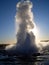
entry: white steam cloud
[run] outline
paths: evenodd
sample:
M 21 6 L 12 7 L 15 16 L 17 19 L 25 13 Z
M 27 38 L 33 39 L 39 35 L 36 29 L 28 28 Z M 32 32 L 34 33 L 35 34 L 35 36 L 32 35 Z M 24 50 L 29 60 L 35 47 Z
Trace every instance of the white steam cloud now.
M 33 14 L 31 10 L 32 6 L 32 3 L 29 1 L 22 1 L 24 2 L 20 2 L 17 4 L 17 8 L 16 19 L 17 25 L 19 25 L 17 31 L 17 41 L 20 40 L 22 41 L 19 43 L 23 43 L 23 42 L 26 38 L 26 32 L 28 32 L 32 29 L 34 28 L 34 27 Z
M 16 20 L 16 24 L 17 22 L 16 29 L 17 27 L 16 32 L 17 42 L 15 46 L 10 49 L 15 49 L 15 47 L 17 51 L 18 49 L 18 51 L 26 53 L 29 52 L 29 53 L 32 52 L 30 51 L 37 52 L 37 48 L 35 42 L 36 44 L 35 39 L 35 37 L 32 31 L 30 31 L 34 29 L 34 24 L 35 26 L 33 18 L 33 14 L 31 10 L 32 8 L 32 3 L 29 1 L 21 1 L 19 2 L 18 3 L 16 7 L 17 10 L 15 18 Z M 26 52 L 24 52 L 24 51 L 25 51 Z

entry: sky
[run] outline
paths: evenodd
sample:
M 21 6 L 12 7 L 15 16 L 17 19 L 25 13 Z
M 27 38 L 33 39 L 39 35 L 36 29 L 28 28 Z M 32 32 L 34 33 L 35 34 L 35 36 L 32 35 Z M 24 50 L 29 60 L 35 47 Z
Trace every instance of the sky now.
M 0 0 L 0 43 L 15 43 L 16 42 L 16 38 L 15 27 L 15 22 L 16 8 L 16 4 L 20 1 L 22 0 Z M 38 28 L 39 33 L 37 34 L 39 34 L 39 38 L 40 40 L 45 39 L 49 39 L 49 0 L 32 0 L 30 1 L 34 4 L 33 5 L 32 11 L 34 15 L 34 21 Z

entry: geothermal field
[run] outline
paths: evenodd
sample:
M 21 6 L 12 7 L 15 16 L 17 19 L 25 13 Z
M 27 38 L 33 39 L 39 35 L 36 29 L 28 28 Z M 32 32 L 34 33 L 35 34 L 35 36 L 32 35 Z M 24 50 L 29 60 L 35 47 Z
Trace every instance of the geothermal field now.
M 28 0 L 24 1 L 26 0 L 23 1 L 23 0 L 19 2 L 18 2 L 16 6 L 16 13 L 15 17 L 16 29 L 16 40 L 17 40 L 15 44 L 11 45 L 13 44 L 9 45 L 4 44 L 6 45 L 0 45 L 2 46 L 1 49 L 3 50 L 0 50 L 0 65 L 49 65 L 49 54 L 47 50 L 45 54 L 46 47 L 45 47 L 41 49 L 39 47 L 37 44 L 36 40 L 37 38 L 37 30 L 36 32 L 37 28 L 37 27 L 34 21 L 34 16 L 32 11 L 33 5 L 34 4 L 30 1 Z

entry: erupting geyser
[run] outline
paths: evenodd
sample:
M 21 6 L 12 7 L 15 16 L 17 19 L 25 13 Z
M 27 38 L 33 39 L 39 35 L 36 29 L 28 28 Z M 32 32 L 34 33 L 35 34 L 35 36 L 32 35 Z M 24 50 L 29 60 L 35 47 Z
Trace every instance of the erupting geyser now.
M 35 26 L 35 24 L 33 20 L 33 14 L 31 10 L 32 8 L 32 3 L 31 2 L 27 0 L 28 1 L 22 1 L 18 2 L 18 3 L 16 7 L 16 11 L 17 10 L 15 18 L 16 20 L 16 25 L 17 23 L 16 28 L 17 28 L 16 31 L 17 43 L 10 49 L 8 50 L 10 51 L 14 51 L 11 53 L 19 53 L 30 54 L 38 52 L 37 46 L 36 45 L 34 31 L 33 30 Z

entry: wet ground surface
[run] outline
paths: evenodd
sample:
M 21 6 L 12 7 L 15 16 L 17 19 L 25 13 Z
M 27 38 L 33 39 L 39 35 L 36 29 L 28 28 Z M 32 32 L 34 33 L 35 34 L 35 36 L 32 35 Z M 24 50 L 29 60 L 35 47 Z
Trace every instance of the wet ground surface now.
M 44 55 L 36 56 L 29 56 L 31 57 L 27 56 L 12 56 L 4 55 L 6 56 L 0 55 L 0 65 L 49 65 L 49 54 L 42 54 Z

